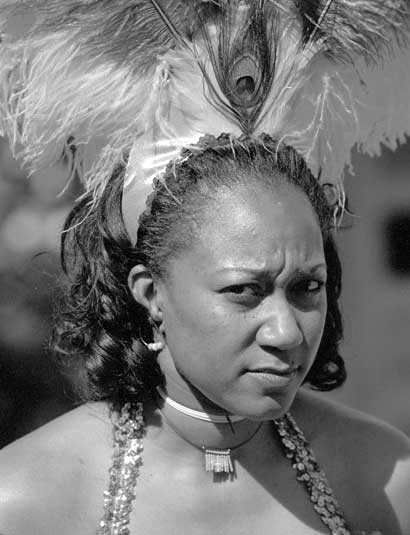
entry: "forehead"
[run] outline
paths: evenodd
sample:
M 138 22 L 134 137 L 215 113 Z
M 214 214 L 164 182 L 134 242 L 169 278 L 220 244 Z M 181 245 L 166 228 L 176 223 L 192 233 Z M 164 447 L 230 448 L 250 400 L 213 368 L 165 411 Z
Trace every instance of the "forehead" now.
M 204 265 L 235 264 L 239 262 L 243 264 L 249 263 L 251 267 L 269 268 L 269 262 L 284 254 L 292 254 L 296 262 L 305 262 L 318 258 L 323 259 L 323 247 L 322 236 L 317 217 L 306 195 L 302 191 L 291 185 L 283 184 L 271 188 L 254 184 L 233 189 L 220 188 L 216 196 L 208 203 L 197 229 L 192 251 Z

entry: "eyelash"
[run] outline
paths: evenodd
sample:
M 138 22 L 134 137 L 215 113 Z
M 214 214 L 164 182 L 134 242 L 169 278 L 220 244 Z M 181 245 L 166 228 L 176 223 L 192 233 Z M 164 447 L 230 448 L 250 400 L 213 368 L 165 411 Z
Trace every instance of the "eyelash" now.
M 319 293 L 322 289 L 326 283 L 322 280 L 312 279 L 310 280 L 302 281 L 296 284 L 295 287 L 297 289 L 301 286 L 305 286 L 305 287 L 304 291 L 307 293 L 314 294 Z M 317 284 L 317 287 L 310 289 L 308 287 L 311 283 Z
M 260 290 L 262 289 L 256 284 L 239 284 L 237 285 L 233 285 L 227 288 L 225 291 L 228 291 L 234 293 L 240 293 L 237 291 L 234 290 L 242 290 L 245 288 L 249 288 L 253 290 L 257 289 Z
M 251 299 L 254 300 L 261 299 L 266 293 L 266 289 L 255 283 L 256 284 L 239 284 L 230 286 L 222 290 L 222 293 L 227 293 L 236 296 L 237 300 L 243 301 Z M 325 285 L 324 280 L 310 279 L 305 281 L 301 281 L 295 284 L 291 289 L 291 291 L 308 294 L 312 296 L 319 294 Z M 251 289 L 251 295 L 245 293 L 245 289 Z M 315 284 L 318 285 L 314 288 L 309 289 L 310 284 Z
M 251 299 L 255 300 L 260 298 L 264 295 L 265 291 L 260 285 L 256 284 L 239 284 L 237 285 L 233 285 L 226 288 L 222 290 L 222 294 L 223 293 L 231 294 L 237 297 L 235 299 L 243 301 Z M 251 289 L 251 294 L 245 293 L 244 290 L 247 289 Z

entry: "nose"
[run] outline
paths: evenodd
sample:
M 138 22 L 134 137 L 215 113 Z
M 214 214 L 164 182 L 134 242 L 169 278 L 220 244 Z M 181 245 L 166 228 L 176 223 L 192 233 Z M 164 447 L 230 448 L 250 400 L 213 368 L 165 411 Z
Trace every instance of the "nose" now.
M 266 346 L 282 350 L 287 350 L 295 348 L 302 344 L 303 340 L 303 333 L 298 323 L 295 311 L 287 300 L 284 294 L 278 296 L 272 297 L 272 301 L 267 304 L 266 314 L 257 332 L 256 339 L 257 343 L 261 346 Z

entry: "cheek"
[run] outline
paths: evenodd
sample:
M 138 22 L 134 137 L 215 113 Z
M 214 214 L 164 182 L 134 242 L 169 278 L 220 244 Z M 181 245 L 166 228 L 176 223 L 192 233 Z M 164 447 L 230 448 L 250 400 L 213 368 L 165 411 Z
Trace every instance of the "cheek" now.
M 326 318 L 327 308 L 327 304 L 325 298 L 322 304 L 318 309 L 308 312 L 302 320 L 304 335 L 307 344 L 316 355 L 323 333 Z
M 232 320 L 214 299 L 210 299 L 203 295 L 191 292 L 169 302 L 164 317 L 164 325 L 169 348 L 175 357 L 191 351 L 204 354 L 215 351 L 215 345 L 219 346 L 226 344 L 232 324 Z

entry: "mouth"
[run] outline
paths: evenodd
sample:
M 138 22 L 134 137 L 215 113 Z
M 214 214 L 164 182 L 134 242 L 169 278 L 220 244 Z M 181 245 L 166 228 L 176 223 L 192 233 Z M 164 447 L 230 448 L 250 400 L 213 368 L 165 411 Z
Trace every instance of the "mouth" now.
M 280 368 L 268 367 L 264 367 L 249 369 L 248 372 L 251 373 L 258 373 L 269 374 L 279 376 L 289 376 L 294 374 L 299 370 L 299 366 L 291 366 L 293 367 Z
M 291 367 L 282 369 L 278 369 L 269 367 L 261 367 L 263 368 L 251 369 L 246 372 L 251 378 L 266 387 L 271 388 L 283 388 L 291 385 L 297 374 L 299 367 Z

